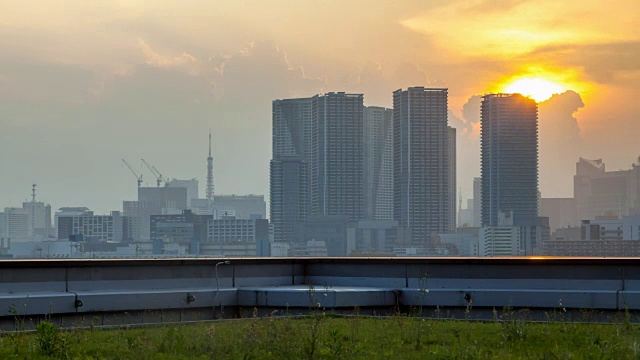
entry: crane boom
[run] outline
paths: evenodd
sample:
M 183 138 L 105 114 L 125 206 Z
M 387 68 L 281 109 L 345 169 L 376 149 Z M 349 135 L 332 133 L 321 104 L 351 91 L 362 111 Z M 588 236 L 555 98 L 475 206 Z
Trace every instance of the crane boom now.
M 142 178 L 142 174 L 138 174 L 125 159 L 122 159 L 123 162 L 135 177 L 136 177 L 137 181 L 138 188 L 140 187 L 142 182 L 143 182 Z
M 157 187 L 160 187 L 161 183 L 164 181 L 166 182 L 162 175 L 155 167 L 155 166 L 150 165 L 148 162 L 143 159 L 141 159 L 143 164 L 147 167 L 152 174 L 156 177 Z

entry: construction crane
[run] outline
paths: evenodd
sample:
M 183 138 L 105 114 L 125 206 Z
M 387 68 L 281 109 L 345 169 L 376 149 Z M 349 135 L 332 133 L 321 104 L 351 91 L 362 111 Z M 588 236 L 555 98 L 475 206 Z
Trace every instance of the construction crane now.
M 156 177 L 157 187 L 161 187 L 160 186 L 163 181 L 166 183 L 166 181 L 163 177 L 163 176 L 156 168 L 148 163 L 143 159 L 141 159 L 143 164 L 147 167 L 152 174 Z
M 142 174 L 138 174 L 132 167 L 125 159 L 121 159 L 124 163 L 135 177 L 136 177 L 137 181 L 137 184 L 138 188 L 141 187 L 141 183 L 143 182 L 142 178 Z

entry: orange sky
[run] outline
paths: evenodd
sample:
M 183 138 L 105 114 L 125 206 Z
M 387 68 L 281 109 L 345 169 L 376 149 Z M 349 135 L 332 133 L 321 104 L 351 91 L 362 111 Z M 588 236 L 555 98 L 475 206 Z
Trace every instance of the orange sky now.
M 539 77 L 580 95 L 557 97 L 544 110 L 546 118 L 541 120 L 541 190 L 550 196 L 570 196 L 573 165 L 579 156 L 604 158 L 611 168 L 627 167 L 640 153 L 637 143 L 640 85 L 640 2 L 630 1 L 539 1 L 498 0 L 452 1 L 383 0 L 375 1 L 330 0 L 312 3 L 297 1 L 207 1 L 203 0 L 148 2 L 129 0 L 67 0 L 32 2 L 4 0 L 0 19 L 0 104 L 5 110 L 0 116 L 0 148 L 3 170 L 13 174 L 0 190 L 0 206 L 10 206 L 26 197 L 32 181 L 40 182 L 46 198 L 60 206 L 83 202 L 100 210 L 118 209 L 120 198 L 133 198 L 136 188 L 122 185 L 132 181 L 120 165 L 120 157 L 147 157 L 171 177 L 204 179 L 204 153 L 207 138 L 200 135 L 211 126 L 216 134 L 217 189 L 225 193 L 268 193 L 268 164 L 270 144 L 270 101 L 276 98 L 311 95 L 321 91 L 363 91 L 366 104 L 390 106 L 393 89 L 417 85 L 448 86 L 450 107 L 459 127 L 459 185 L 468 195 L 472 177 L 478 175 L 477 120 L 462 110 L 472 96 L 503 89 L 513 80 Z M 66 156 L 78 156 L 77 165 L 84 170 L 76 179 L 58 173 L 57 160 Z M 78 193 L 77 189 L 91 182 L 105 191 Z M 94 149 L 92 157 L 77 153 L 77 148 Z M 100 138 L 86 138 L 98 126 Z M 558 160 L 555 151 L 566 154 Z

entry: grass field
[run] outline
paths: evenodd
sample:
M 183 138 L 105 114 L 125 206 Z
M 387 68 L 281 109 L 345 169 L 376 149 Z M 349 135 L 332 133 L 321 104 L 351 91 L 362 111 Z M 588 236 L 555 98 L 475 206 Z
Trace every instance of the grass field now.
M 640 332 L 638 326 L 625 320 L 624 315 L 616 324 L 581 324 L 558 321 L 543 323 L 523 322 L 504 312 L 493 321 L 484 322 L 428 320 L 402 315 L 387 318 L 339 317 L 318 313 L 304 318 L 282 317 L 254 318 L 194 324 L 138 328 L 70 330 L 60 332 L 52 323 L 42 322 L 33 333 L 4 333 L 0 338 L 0 359 L 39 359 L 48 358 L 71 359 L 337 359 L 539 359 L 640 359 Z

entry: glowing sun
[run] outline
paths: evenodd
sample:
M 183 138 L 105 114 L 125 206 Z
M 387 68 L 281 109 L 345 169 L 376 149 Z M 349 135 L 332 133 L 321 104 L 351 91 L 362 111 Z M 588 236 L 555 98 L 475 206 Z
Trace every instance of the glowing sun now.
M 538 102 L 545 101 L 555 94 L 560 94 L 566 90 L 559 84 L 539 78 L 524 78 L 512 82 L 503 88 L 505 93 L 518 93 L 531 98 Z

